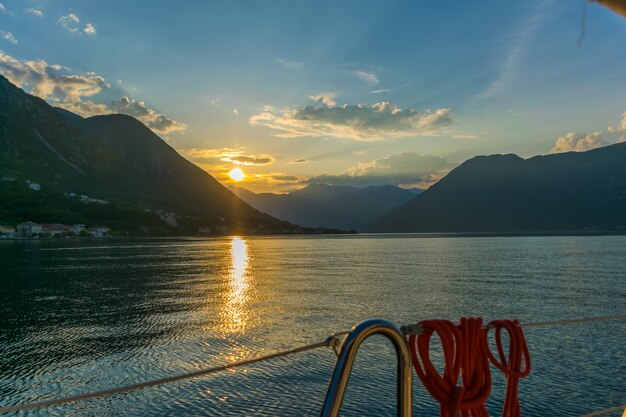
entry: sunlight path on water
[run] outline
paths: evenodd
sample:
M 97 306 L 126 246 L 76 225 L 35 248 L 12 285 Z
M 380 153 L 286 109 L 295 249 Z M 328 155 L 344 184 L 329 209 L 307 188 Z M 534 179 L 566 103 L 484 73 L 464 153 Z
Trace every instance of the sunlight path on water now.
M 273 238 L 232 237 L 202 240 L 145 240 L 113 242 L 0 242 L 0 396 L 7 405 L 129 384 L 232 362 L 315 341 L 371 317 L 382 317 L 400 324 L 436 317 L 455 319 L 462 315 L 482 315 L 486 319 L 516 317 L 525 322 L 620 314 L 626 304 L 626 237 L 579 237 L 425 238 L 406 236 L 346 236 Z M 27 416 L 145 416 L 318 415 L 335 357 L 329 350 L 322 350 L 144 391 L 55 408 L 22 413 Z M 524 416 L 574 416 L 623 402 L 625 352 L 623 348 L 624 323 L 594 324 L 525 329 L 533 361 L 533 373 L 521 383 L 520 394 Z M 372 338 L 361 350 L 345 401 L 344 415 L 393 415 L 394 379 L 393 349 L 386 342 Z M 438 409 L 418 383 L 414 391 L 416 415 L 432 415 Z M 488 405 L 497 416 L 505 381 L 495 374 L 493 396 Z

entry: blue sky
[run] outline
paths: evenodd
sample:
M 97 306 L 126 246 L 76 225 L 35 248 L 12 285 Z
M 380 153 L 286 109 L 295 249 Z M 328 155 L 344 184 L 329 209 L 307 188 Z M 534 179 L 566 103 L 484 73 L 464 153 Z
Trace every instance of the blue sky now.
M 227 172 L 239 166 L 247 175 L 242 185 L 258 191 L 286 191 L 315 181 L 359 185 L 391 183 L 396 185 L 426 187 L 452 167 L 477 154 L 516 153 L 524 157 L 571 150 L 585 150 L 624 139 L 626 131 L 626 19 L 595 4 L 587 4 L 585 34 L 581 47 L 577 45 L 582 29 L 583 2 L 566 0 L 538 1 L 364 1 L 186 2 L 179 4 L 155 1 L 92 1 L 0 0 L 0 72 L 26 90 L 85 116 L 109 112 L 124 112 L 138 117 L 184 155 L 229 185 Z

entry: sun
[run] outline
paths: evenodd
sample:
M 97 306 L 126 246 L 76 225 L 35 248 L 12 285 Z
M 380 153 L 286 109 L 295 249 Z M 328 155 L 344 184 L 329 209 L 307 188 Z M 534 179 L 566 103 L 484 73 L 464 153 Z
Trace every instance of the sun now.
M 239 168 L 233 168 L 229 173 L 230 178 L 237 182 L 242 181 L 245 177 L 245 175 L 243 171 Z

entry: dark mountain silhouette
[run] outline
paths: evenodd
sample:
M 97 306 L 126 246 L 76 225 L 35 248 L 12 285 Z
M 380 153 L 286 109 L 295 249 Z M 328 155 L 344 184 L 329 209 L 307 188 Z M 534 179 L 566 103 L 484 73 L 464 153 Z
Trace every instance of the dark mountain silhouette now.
M 283 220 L 310 227 L 317 227 L 321 226 L 348 229 L 361 230 L 375 220 L 392 209 L 409 201 L 415 197 L 415 191 L 406 190 L 393 186 L 371 186 L 363 188 L 344 186 L 333 186 L 322 184 L 312 184 L 299 190 L 286 194 L 261 193 L 257 194 L 242 188 L 231 188 L 237 195 L 252 206 L 261 211 Z
M 506 155 L 478 156 L 467 161 L 452 171 L 444 178 L 408 203 L 395 209 L 366 229 L 373 232 L 505 232 L 603 230 L 626 230 L 626 142 L 584 152 L 573 152 L 534 157 L 526 160 L 512 154 Z
M 14 223 L 28 219 L 38 222 L 97 223 L 142 234 L 184 234 L 195 233 L 200 225 L 215 233 L 290 233 L 311 231 L 273 218 L 249 206 L 204 171 L 182 157 L 171 147 L 139 121 L 129 116 L 116 114 L 83 118 L 66 110 L 53 108 L 43 100 L 27 94 L 0 75 L 0 192 L 0 222 Z M 73 195 L 85 195 L 92 199 L 106 200 L 110 204 L 86 204 L 78 201 Z M 174 213 L 178 224 L 174 225 L 162 221 L 163 212 Z M 32 191 L 27 185 L 27 180 L 41 185 L 41 191 Z

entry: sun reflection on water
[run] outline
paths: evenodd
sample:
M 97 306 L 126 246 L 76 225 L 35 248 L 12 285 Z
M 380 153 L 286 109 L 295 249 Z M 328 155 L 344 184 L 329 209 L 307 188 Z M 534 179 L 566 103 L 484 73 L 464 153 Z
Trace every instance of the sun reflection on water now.
M 250 322 L 251 316 L 251 311 L 249 305 L 252 290 L 251 286 L 250 257 L 248 247 L 248 243 L 240 237 L 234 236 L 230 243 L 231 266 L 227 284 L 227 289 L 224 295 L 224 303 L 220 315 L 221 331 L 228 334 L 239 333 L 243 333 Z

